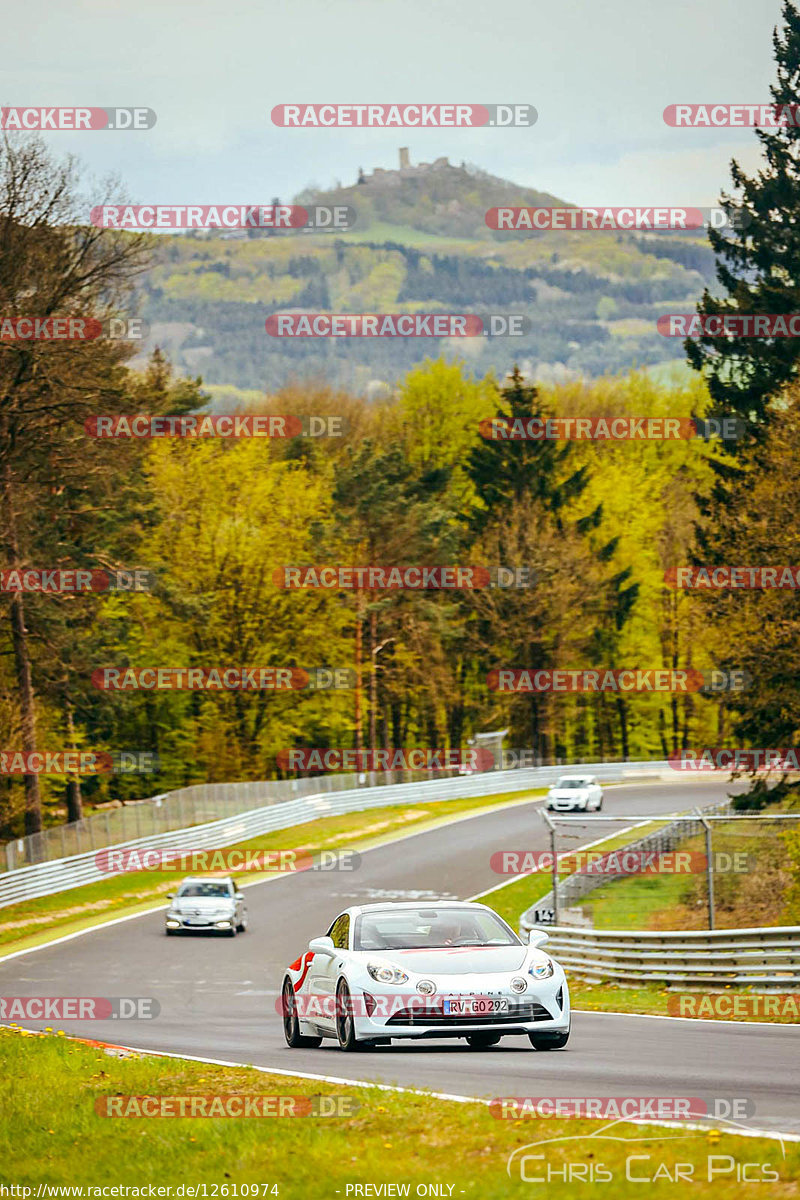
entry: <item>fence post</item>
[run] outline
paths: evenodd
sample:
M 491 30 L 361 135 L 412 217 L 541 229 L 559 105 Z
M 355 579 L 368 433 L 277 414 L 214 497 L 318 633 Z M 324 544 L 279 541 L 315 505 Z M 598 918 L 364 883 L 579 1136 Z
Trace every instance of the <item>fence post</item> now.
M 711 824 L 698 808 L 700 823 L 704 829 L 705 833 L 706 858 L 707 862 L 707 885 L 708 907 L 708 929 L 713 931 L 715 927 L 714 877 L 713 858 L 712 835 Z

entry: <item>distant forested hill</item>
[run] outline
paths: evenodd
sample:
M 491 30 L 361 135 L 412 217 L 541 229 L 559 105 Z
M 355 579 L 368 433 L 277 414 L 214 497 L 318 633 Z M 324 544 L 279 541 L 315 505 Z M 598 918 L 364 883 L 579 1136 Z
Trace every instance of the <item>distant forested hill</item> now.
M 361 184 L 300 194 L 298 203 L 350 204 L 357 212 L 357 225 L 348 233 L 231 236 L 183 235 L 158 238 L 158 265 L 144 278 L 141 313 L 152 326 L 148 349 L 159 343 L 184 373 L 201 374 L 208 384 L 273 391 L 291 378 L 317 377 L 361 391 L 379 381 L 390 386 L 414 364 L 430 355 L 463 359 L 470 371 L 504 374 L 515 361 L 544 381 L 595 375 L 683 360 L 682 342 L 659 336 L 654 323 L 662 312 L 691 310 L 713 272 L 713 257 L 703 235 L 597 233 L 506 234 L 489 231 L 484 221 L 485 210 L 496 205 L 564 205 L 558 198 L 504 181 L 467 166 L 453 167 L 442 160 L 428 168 L 373 173 Z M 267 336 L 263 323 L 271 313 L 291 309 L 338 312 L 442 311 L 524 313 L 531 321 L 525 337 L 466 339 L 278 339 Z

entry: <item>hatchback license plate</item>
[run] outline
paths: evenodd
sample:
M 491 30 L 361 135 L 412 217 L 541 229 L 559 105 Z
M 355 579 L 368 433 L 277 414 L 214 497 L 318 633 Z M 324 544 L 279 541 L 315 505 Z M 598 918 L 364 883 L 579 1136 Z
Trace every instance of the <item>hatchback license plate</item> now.
M 465 1015 L 490 1015 L 508 1011 L 508 998 L 473 997 L 453 998 L 444 1000 L 443 1010 L 446 1015 L 460 1016 Z

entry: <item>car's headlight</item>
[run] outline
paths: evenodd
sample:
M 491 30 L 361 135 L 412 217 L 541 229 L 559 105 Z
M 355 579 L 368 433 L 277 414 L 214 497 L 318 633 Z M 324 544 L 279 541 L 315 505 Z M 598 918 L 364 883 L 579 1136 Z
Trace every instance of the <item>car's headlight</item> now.
M 399 968 L 389 963 L 367 963 L 367 970 L 370 976 L 375 980 L 382 983 L 395 984 L 402 984 L 408 981 L 409 976 Z
M 542 979 L 552 976 L 554 972 L 554 966 L 552 960 L 548 958 L 543 961 L 538 961 L 531 964 L 528 972 L 533 978 Z

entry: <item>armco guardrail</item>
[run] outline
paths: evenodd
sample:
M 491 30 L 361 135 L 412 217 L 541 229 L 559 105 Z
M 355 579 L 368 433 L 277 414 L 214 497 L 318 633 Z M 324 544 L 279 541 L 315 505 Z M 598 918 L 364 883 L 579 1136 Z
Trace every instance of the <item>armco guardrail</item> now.
M 587 930 L 553 925 L 546 930 L 550 938 L 546 948 L 568 973 L 590 982 L 614 981 L 627 984 L 653 982 L 715 988 L 731 985 L 745 985 L 766 989 L 796 989 L 800 983 L 800 926 L 673 932 Z
M 421 782 L 350 788 L 323 794 L 319 788 L 320 780 L 300 780 L 304 784 L 317 784 L 318 792 L 292 800 L 271 799 L 269 782 L 196 786 L 218 789 L 242 789 L 254 799 L 259 788 L 263 798 L 260 806 L 223 819 L 116 843 L 120 847 L 211 849 L 232 845 L 266 833 L 308 823 L 322 817 L 400 804 L 530 790 L 548 785 L 566 771 L 575 769 L 594 773 L 607 782 L 621 781 L 630 776 L 659 775 L 669 768 L 665 761 L 645 763 L 604 763 L 485 772 L 445 779 L 427 779 Z M 0 907 L 28 899 L 59 892 L 109 877 L 96 863 L 96 852 L 107 845 L 82 854 L 15 868 L 0 875 Z

